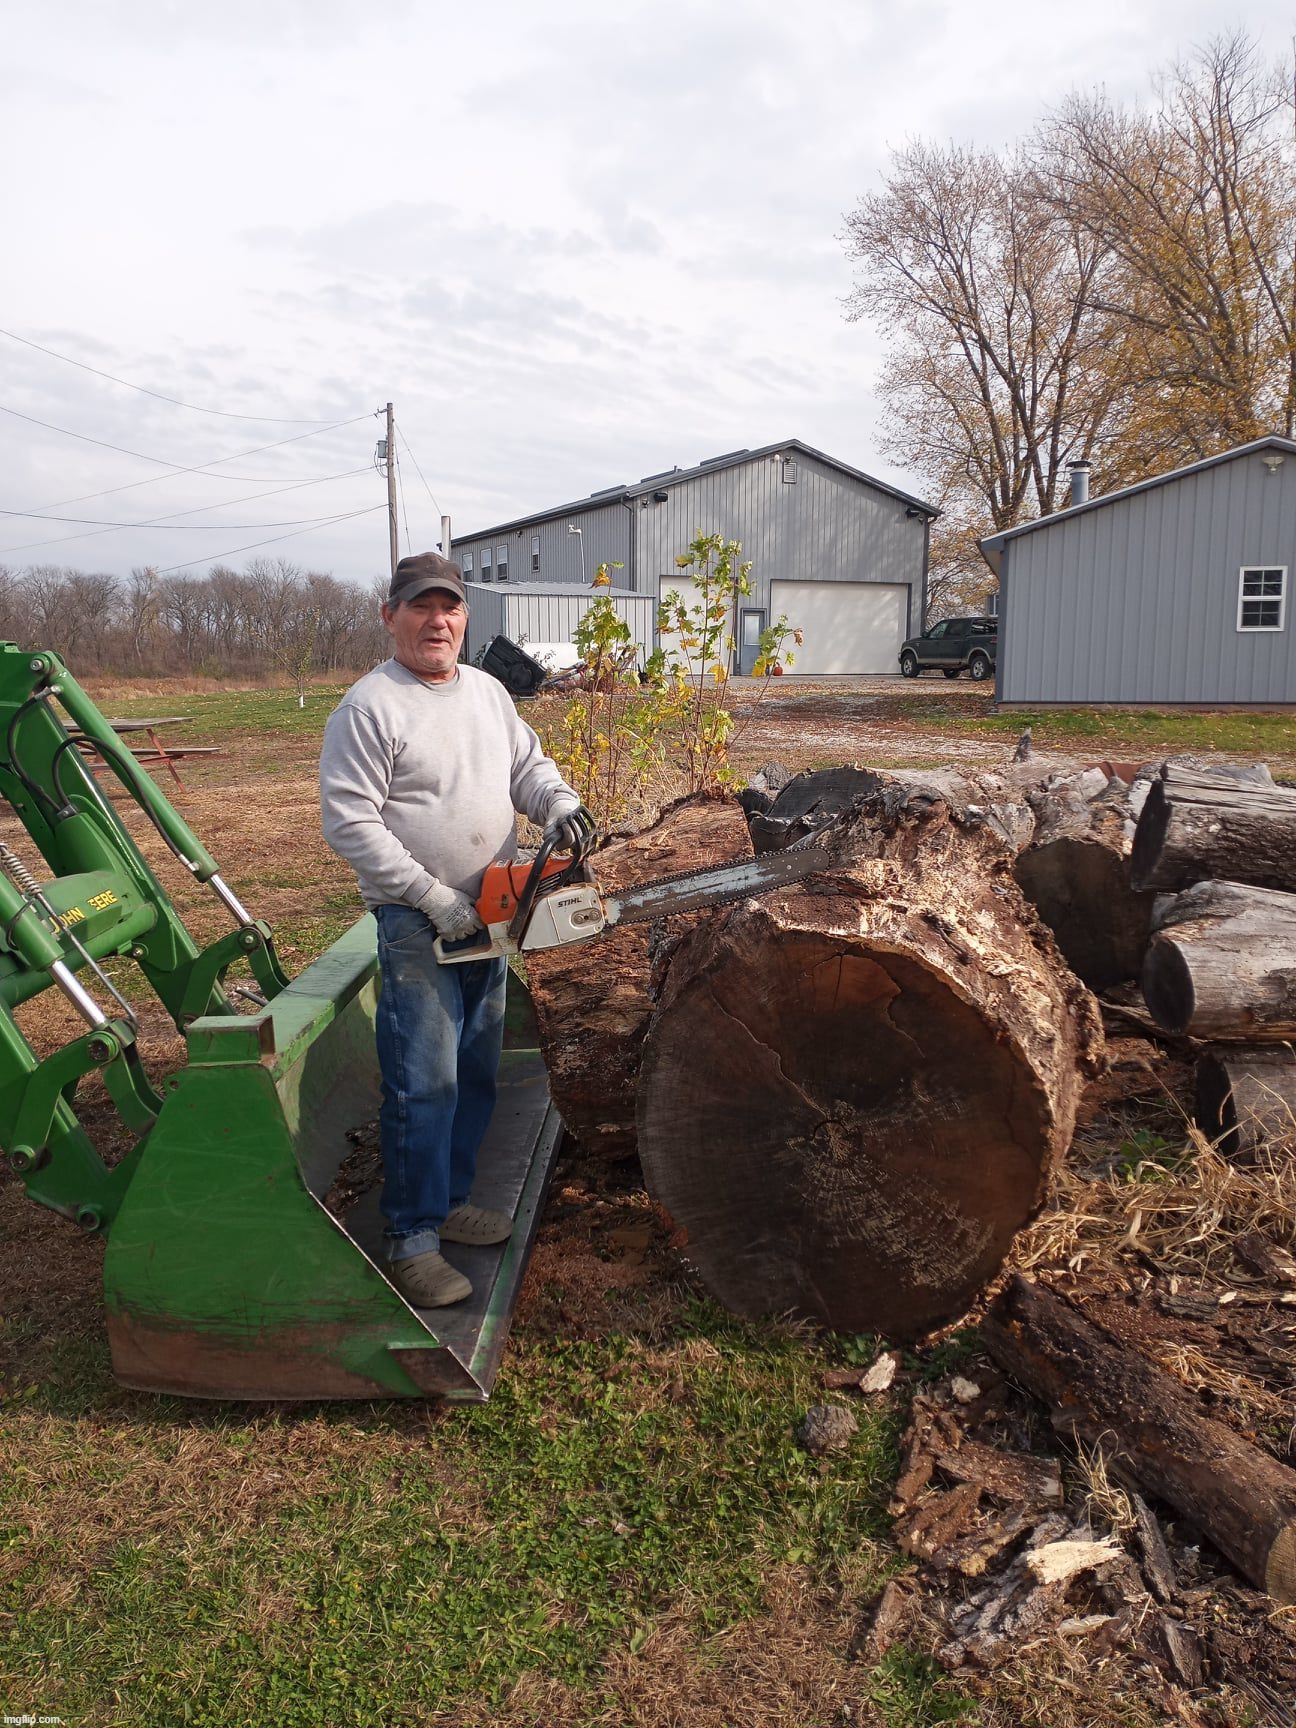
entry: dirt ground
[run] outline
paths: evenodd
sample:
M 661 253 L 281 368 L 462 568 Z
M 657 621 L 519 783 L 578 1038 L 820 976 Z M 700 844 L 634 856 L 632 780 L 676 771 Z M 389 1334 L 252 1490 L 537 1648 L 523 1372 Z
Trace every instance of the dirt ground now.
M 560 1161 L 514 1324 L 532 1337 L 597 1338 L 627 1325 L 647 1335 L 666 1327 L 693 1287 L 667 1220 L 644 1192 L 637 1168 L 589 1159 L 570 1141 Z M 270 751 L 234 749 L 183 766 L 187 789 L 176 804 L 223 865 L 227 881 L 252 909 L 282 931 L 281 954 L 294 971 L 331 928 L 359 912 L 350 875 L 327 851 L 319 835 L 314 777 L 317 743 L 297 734 Z M 1052 1213 L 1022 1246 L 1019 1263 L 1066 1268 L 1079 1256 L 1087 1278 L 1124 1289 L 1132 1267 L 1118 1252 L 1119 1231 L 1072 1229 L 1073 1218 L 1121 1220 L 1111 1194 L 1111 1160 L 1121 1145 L 1182 1141 L 1188 1110 L 1189 1069 L 1156 1044 L 1112 1020 L 1112 1062 L 1086 1098 L 1070 1173 Z M 1015 736 L 963 734 L 932 720 L 916 724 L 903 710 L 915 686 L 897 678 L 825 683 L 792 681 L 769 692 L 744 723 L 733 757 L 748 773 L 773 758 L 791 770 L 835 760 L 877 766 L 938 764 L 992 770 L 1007 763 Z M 0 1173 L 0 1310 L 20 1321 L 21 1358 L 0 1359 L 0 1393 L 30 1383 L 69 1341 L 99 1335 L 102 1244 L 76 1234 L 62 1219 L 28 1204 L 19 1181 Z M 1199 1562 L 1201 1587 L 1220 1626 L 1219 1650 L 1235 1640 L 1237 1669 L 1254 1668 L 1257 1685 L 1233 1712 L 1199 1720 L 1264 1724 L 1296 1720 L 1280 1701 L 1296 1663 L 1296 1637 L 1286 1620 L 1259 1628 L 1242 1623 L 1256 1602 L 1229 1608 L 1228 1574 L 1209 1559 Z M 131 826 L 201 940 L 227 927 L 219 907 L 189 880 L 180 880 L 152 831 L 134 819 Z M 1162 1678 L 1145 1673 L 1141 1656 L 1126 1672 L 1116 1652 L 1104 1658 L 1099 1690 L 1112 1695 L 1111 1708 L 1086 1716 L 1082 1695 L 1069 1722 L 1116 1721 L 1124 1684 L 1152 1699 Z M 158 1075 L 182 1059 L 182 1047 L 163 1015 L 153 1010 L 144 1019 L 142 1046 L 149 1067 Z M 68 1020 L 58 1005 L 44 998 L 22 1009 L 23 1028 L 37 1046 L 67 1036 Z M 994 692 L 959 680 L 939 692 L 941 708 L 952 717 L 989 714 Z M 1025 1720 L 1030 1670 L 989 1706 L 988 1722 Z M 1097 759 L 1077 750 L 1034 754 L 1041 775 Z M 1287 1341 L 1286 1384 L 1259 1388 L 1257 1398 L 1291 1399 L 1296 1360 Z M 111 1150 L 124 1148 L 106 1109 L 92 1110 Z M 851 1635 L 837 1616 L 824 1619 L 823 1636 L 839 1641 Z M 893 1390 L 898 1407 L 917 1382 L 910 1373 Z M 1140 1246 L 1161 1273 L 1155 1244 L 1145 1230 Z M 1270 764 L 1296 770 L 1296 756 Z M 1185 1531 L 1180 1548 L 1198 1552 Z

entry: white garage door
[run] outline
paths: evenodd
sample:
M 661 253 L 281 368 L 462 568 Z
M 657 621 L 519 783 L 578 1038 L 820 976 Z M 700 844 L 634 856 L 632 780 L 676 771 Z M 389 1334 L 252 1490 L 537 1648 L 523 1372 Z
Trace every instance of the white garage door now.
M 686 608 L 700 612 L 703 600 L 702 588 L 682 572 L 676 575 L 660 577 L 659 598 L 664 601 L 668 593 L 673 591 L 679 594 Z M 666 653 L 667 662 L 677 659 L 693 674 L 701 672 L 700 647 L 691 648 L 687 659 L 679 643 L 678 635 L 673 632 L 662 632 L 658 640 Z M 722 635 L 726 641 L 734 634 L 731 618 Z
M 791 625 L 800 628 L 805 636 L 801 648 L 794 648 L 794 674 L 896 674 L 899 648 L 906 635 L 908 587 L 901 585 L 861 583 L 774 581 L 771 585 L 772 622 L 785 613 Z

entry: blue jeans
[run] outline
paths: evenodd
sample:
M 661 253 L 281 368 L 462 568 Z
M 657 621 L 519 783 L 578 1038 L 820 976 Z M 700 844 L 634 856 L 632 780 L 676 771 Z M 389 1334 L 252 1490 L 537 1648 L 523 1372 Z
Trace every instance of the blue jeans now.
M 493 1110 L 502 1044 L 507 963 L 503 958 L 440 966 L 433 953 L 434 930 L 427 918 L 412 907 L 391 903 L 376 907 L 381 984 L 376 1022 L 377 1046 L 382 1085 L 380 1140 L 385 1178 L 380 1203 L 386 1222 L 384 1240 L 390 1260 L 439 1249 L 439 1229 L 449 1212 L 468 1201 L 475 1174 L 477 1154 Z

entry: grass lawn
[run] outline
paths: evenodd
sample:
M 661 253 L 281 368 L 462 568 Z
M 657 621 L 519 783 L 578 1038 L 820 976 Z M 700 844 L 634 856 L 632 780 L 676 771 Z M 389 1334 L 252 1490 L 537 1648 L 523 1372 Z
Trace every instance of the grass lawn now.
M 101 1245 L 28 1202 L 16 1178 L 0 1175 L 0 1709 L 86 1724 L 394 1728 L 417 1724 L 759 1728 L 861 1723 L 910 1728 L 945 1722 L 1148 1725 L 1160 1718 L 1114 1681 L 1094 1684 L 1080 1714 L 1027 1665 L 970 1698 L 916 1644 L 895 1646 L 879 1665 L 861 1657 L 855 1637 L 866 1605 L 903 1561 L 889 1540 L 886 1507 L 908 1395 L 960 1361 L 960 1339 L 908 1361 L 902 1389 L 874 1404 L 853 1400 L 860 1431 L 843 1454 L 816 1461 L 796 1444 L 793 1430 L 832 1366 L 871 1361 L 876 1344 L 735 1323 L 694 1289 L 634 1179 L 572 1158 L 559 1169 L 495 1396 L 481 1409 L 414 1404 L 219 1406 L 130 1393 L 112 1380 L 100 1313 Z M 320 731 L 341 686 L 313 690 L 303 711 L 292 692 L 96 688 L 111 715 L 189 714 L 192 724 L 171 734 L 222 752 L 180 764 L 189 790 L 175 800 L 249 908 L 274 923 L 290 970 L 319 953 L 360 911 L 349 875 L 319 839 L 313 775 Z M 1042 715 L 1034 737 L 1092 741 L 1119 758 L 1176 748 L 1293 757 L 1293 723 L 1280 717 L 1115 715 Z M 899 760 L 915 733 L 1015 739 L 1024 720 L 921 691 L 887 700 Z M 210 897 L 177 875 L 143 829 L 140 840 L 202 939 L 227 927 Z M 167 1026 L 148 1022 L 145 1058 L 157 1071 L 180 1058 Z M 876 711 L 859 717 L 858 758 L 879 761 Z M 789 701 L 786 760 L 805 728 Z M 43 1036 L 38 1003 L 27 1032 Z

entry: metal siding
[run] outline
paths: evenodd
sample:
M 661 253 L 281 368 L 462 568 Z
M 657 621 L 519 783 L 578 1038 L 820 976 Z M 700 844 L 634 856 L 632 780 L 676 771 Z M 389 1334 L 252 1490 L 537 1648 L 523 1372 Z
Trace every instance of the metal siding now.
M 568 590 L 530 592 L 505 589 L 501 595 L 505 620 L 503 632 L 516 642 L 552 643 L 573 641 L 576 627 L 595 597 L 589 591 L 576 586 Z M 651 652 L 655 606 L 651 597 L 610 591 L 610 595 L 618 615 L 629 624 L 634 639 L 646 655 Z
M 505 634 L 503 597 L 508 589 L 472 582 L 465 585 L 469 609 L 469 619 L 466 637 L 466 650 L 469 660 L 475 659 L 495 635 Z
M 471 552 L 474 560 L 474 578 L 480 575 L 482 550 L 507 542 L 509 549 L 509 584 L 536 582 L 580 586 L 582 582 L 581 540 L 584 544 L 584 582 L 588 587 L 600 562 L 623 566 L 612 573 L 616 587 L 628 587 L 629 543 L 629 511 L 619 501 L 574 511 L 561 520 L 524 524 L 510 533 L 453 540 L 455 558 Z M 531 540 L 534 534 L 540 538 L 540 571 L 533 571 L 531 561 Z M 569 522 L 582 528 L 581 538 L 568 533 Z
M 1296 461 L 1290 457 L 1272 476 L 1254 451 L 1075 516 L 1061 518 L 1007 543 L 1000 693 L 1004 701 L 1207 703 L 1296 703 L 1293 584 L 1296 573 Z M 1239 569 L 1254 564 L 1282 565 L 1288 569 L 1286 625 L 1281 633 L 1239 632 L 1236 627 Z

